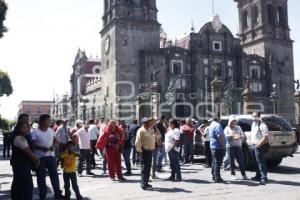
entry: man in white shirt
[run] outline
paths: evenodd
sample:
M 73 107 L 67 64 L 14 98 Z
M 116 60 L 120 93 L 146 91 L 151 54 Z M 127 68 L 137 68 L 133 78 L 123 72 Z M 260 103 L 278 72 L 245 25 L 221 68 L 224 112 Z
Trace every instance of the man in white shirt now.
M 267 175 L 267 169 L 265 157 L 266 149 L 266 147 L 265 147 L 268 143 L 268 128 L 266 124 L 261 120 L 261 114 L 262 113 L 256 112 L 254 113 L 253 114 L 253 123 L 251 129 L 251 140 L 253 155 L 255 159 L 254 158 L 254 163 L 256 171 L 256 176 L 251 179 L 254 180 L 260 180 L 260 185 L 265 185 L 268 180 Z
M 99 136 L 100 134 L 99 128 L 98 127 L 95 123 L 95 119 L 94 121 L 93 119 L 89 121 L 90 126 L 88 130 L 88 131 L 90 135 L 90 139 L 91 155 L 91 164 L 92 168 L 94 168 L 96 167 L 95 154 L 97 154 L 96 144 Z
M 54 193 L 54 199 L 61 199 L 65 197 L 61 193 L 58 176 L 57 169 L 57 165 L 55 157 L 54 149 L 57 144 L 57 140 L 55 137 L 54 131 L 50 128 L 50 124 L 51 120 L 49 114 L 42 114 L 39 119 L 39 128 L 32 132 L 32 139 L 34 151 L 35 155 L 40 159 L 40 165 L 36 171 L 39 194 L 40 199 L 45 199 L 47 194 L 46 177 L 46 169 L 48 171 Z
M 95 175 L 91 172 L 90 153 L 90 135 L 88 131 L 89 129 L 89 124 L 83 124 L 85 125 L 81 128 L 72 136 L 76 138 L 75 140 L 77 144 L 78 143 L 79 143 L 80 155 L 78 166 L 78 172 L 79 176 L 82 176 L 83 166 L 84 160 L 86 163 L 86 174 L 89 175 Z
M 205 119 L 200 127 L 200 131 L 204 139 L 204 149 L 205 159 L 205 163 L 204 167 L 207 168 L 211 167 L 212 163 L 212 157 L 210 145 L 210 141 L 209 126 L 209 122 L 206 120 Z

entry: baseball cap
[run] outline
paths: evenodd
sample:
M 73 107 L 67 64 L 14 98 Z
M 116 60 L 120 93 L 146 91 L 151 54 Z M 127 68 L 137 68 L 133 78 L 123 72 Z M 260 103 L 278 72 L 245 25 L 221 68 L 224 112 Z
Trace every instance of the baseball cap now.
M 141 120 L 141 123 L 145 123 L 151 120 L 147 117 L 143 117 Z

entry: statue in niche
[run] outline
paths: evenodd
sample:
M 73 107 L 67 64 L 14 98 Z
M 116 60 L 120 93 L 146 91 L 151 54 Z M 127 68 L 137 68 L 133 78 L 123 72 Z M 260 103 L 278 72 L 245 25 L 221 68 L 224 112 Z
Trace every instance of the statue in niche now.
M 157 76 L 160 72 L 161 71 L 153 70 L 153 72 L 151 74 L 151 81 L 156 82 L 157 82 L 158 79 Z

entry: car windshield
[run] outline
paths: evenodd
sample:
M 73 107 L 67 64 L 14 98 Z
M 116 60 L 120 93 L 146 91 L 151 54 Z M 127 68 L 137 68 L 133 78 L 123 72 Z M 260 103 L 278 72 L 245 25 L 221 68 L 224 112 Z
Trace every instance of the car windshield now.
M 251 126 L 253 121 L 250 119 L 239 119 L 238 121 L 238 125 L 241 127 L 244 132 L 250 132 L 251 130 Z M 221 125 L 223 126 L 224 129 L 228 124 L 228 119 L 222 119 L 221 121 Z
M 262 120 L 267 124 L 269 131 L 288 131 L 288 132 L 292 131 L 292 129 L 291 127 L 286 120 L 280 117 L 272 116 L 267 116 L 269 117 L 264 117 Z
M 244 132 L 251 132 L 251 128 L 253 121 L 252 119 L 239 119 L 238 121 L 238 125 L 241 127 Z

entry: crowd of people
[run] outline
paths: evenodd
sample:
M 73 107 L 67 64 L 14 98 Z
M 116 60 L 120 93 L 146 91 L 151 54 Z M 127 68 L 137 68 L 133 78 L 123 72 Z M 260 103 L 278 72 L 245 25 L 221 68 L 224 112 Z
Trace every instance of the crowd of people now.
M 182 182 L 181 165 L 194 163 L 195 146 L 202 144 L 204 146 L 205 162 L 204 167 L 211 168 L 212 181 L 216 183 L 224 182 L 221 176 L 221 167 L 229 167 L 233 180 L 237 179 L 235 175 L 235 160 L 237 160 L 241 174 L 244 180 L 249 179 L 246 175 L 244 157 L 242 149 L 246 142 L 246 137 L 236 118 L 232 115 L 225 130 L 220 123 L 220 116 L 216 114 L 211 122 L 205 120 L 201 123 L 193 119 L 188 119 L 181 121 L 174 119 L 167 120 L 164 115 L 159 119 L 144 117 L 139 122 L 135 120 L 129 125 L 123 121 L 107 120 L 102 119 L 98 120 L 93 119 L 86 122 L 77 119 L 74 128 L 68 127 L 68 119 L 58 120 L 53 124 L 49 115 L 45 114 L 41 115 L 37 124 L 30 125 L 28 114 L 21 114 L 10 137 L 12 147 L 11 164 L 13 172 L 13 180 L 11 188 L 11 196 L 12 200 L 32 199 L 33 193 L 33 187 L 32 170 L 36 175 L 40 199 L 46 199 L 47 191 L 46 178 L 47 173 L 51 181 L 55 199 L 70 199 L 71 194 L 70 187 L 71 183 L 77 199 L 83 199 L 77 181 L 77 176 L 81 177 L 85 168 L 87 177 L 95 175 L 98 155 L 102 157 L 102 174 L 107 174 L 112 181 L 126 182 L 126 176 L 132 176 L 132 165 L 140 166 L 141 186 L 142 190 L 152 190 L 151 179 L 158 179 L 157 172 L 164 172 L 165 163 L 169 161 L 171 173 L 167 181 Z M 268 180 L 265 156 L 268 146 L 268 129 L 265 123 L 260 119 L 260 113 L 253 113 L 253 121 L 250 140 L 257 174 L 251 179 L 258 180 L 263 186 Z M 60 167 L 63 171 L 63 176 L 65 195 L 61 192 L 58 171 Z M 122 173 L 122 155 L 125 163 L 126 172 Z

